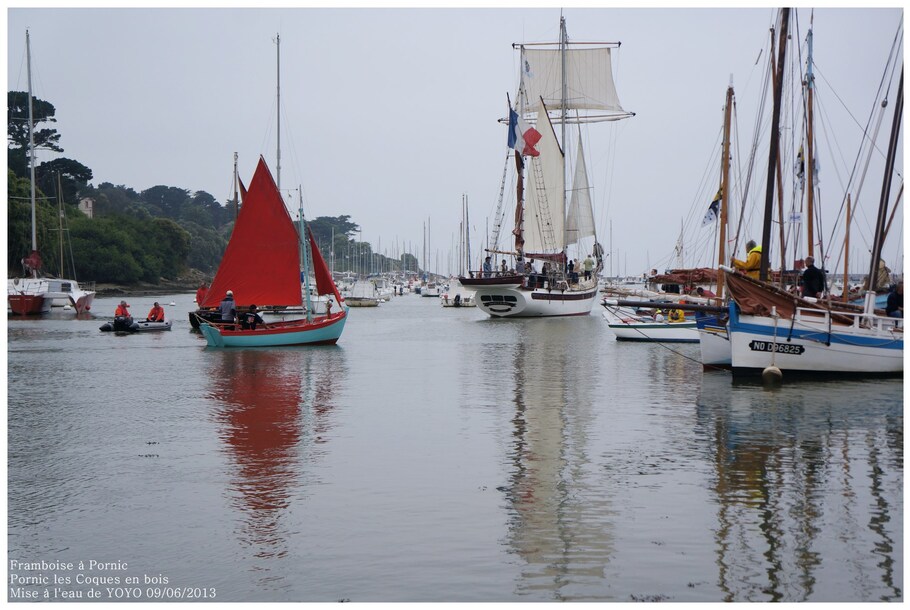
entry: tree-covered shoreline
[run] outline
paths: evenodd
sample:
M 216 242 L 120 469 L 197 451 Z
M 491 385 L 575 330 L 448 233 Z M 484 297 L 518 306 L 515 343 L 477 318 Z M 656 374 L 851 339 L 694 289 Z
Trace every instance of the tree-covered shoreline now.
M 175 186 L 157 185 L 142 191 L 108 182 L 92 186 L 93 171 L 78 161 L 60 156 L 35 166 L 36 208 L 36 241 L 46 274 L 115 286 L 166 285 L 198 278 L 209 280 L 214 276 L 232 231 L 238 207 L 234 200 L 219 202 L 206 191 L 192 191 Z M 28 152 L 28 93 L 9 91 L 8 100 L 8 277 L 23 275 L 22 261 L 32 251 L 31 234 L 30 174 Z M 417 270 L 417 259 L 408 253 L 394 260 L 373 252 L 370 243 L 354 240 L 360 229 L 346 214 L 335 217 L 322 216 L 308 221 L 320 248 L 336 272 L 368 273 L 378 270 Z M 62 154 L 61 135 L 50 125 L 56 121 L 54 104 L 32 97 L 35 148 Z

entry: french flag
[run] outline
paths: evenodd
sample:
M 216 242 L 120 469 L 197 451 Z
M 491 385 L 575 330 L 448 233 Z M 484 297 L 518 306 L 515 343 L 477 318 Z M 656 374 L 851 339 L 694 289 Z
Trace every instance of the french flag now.
M 527 125 L 511 107 L 510 112 L 508 138 L 508 147 L 516 150 L 520 152 L 524 155 L 529 155 L 535 157 L 541 154 L 533 147 L 538 143 L 541 138 L 541 134 L 535 129 Z

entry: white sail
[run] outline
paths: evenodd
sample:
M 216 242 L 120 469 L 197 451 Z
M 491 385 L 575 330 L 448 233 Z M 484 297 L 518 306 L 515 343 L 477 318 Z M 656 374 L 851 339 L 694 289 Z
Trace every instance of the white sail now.
M 596 236 L 592 203 L 583 152 L 582 142 L 579 137 L 575 174 L 566 221 L 566 237 L 567 245 L 577 243 L 583 238 Z
M 603 47 L 587 49 L 565 49 L 565 65 L 566 109 L 597 111 L 621 115 L 617 116 L 604 115 L 592 120 L 611 120 L 624 117 L 628 114 L 622 109 L 616 90 L 612 74 L 611 49 Z M 523 48 L 521 81 L 527 100 L 532 102 L 542 98 L 547 106 L 558 107 L 562 106 L 563 71 L 563 53 L 557 49 L 531 49 Z
M 524 219 L 524 251 L 529 254 L 557 253 L 564 249 L 565 195 L 564 156 L 545 108 L 542 104 L 538 106 L 538 120 L 536 128 L 541 134 L 541 138 L 536 147 L 540 154 L 535 157 L 526 157 L 529 162 L 527 167 L 525 212 Z

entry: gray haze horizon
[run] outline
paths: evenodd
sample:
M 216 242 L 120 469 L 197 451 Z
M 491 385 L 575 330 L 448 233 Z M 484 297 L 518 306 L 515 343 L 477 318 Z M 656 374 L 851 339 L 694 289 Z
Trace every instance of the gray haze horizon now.
M 458 272 L 453 255 L 464 195 L 469 201 L 473 257 L 479 267 L 480 247 L 493 224 L 506 152 L 506 95 L 515 95 L 518 59 L 511 43 L 556 40 L 561 12 L 572 40 L 622 42 L 612 65 L 620 101 L 634 118 L 591 126 L 586 132 L 598 237 L 610 254 L 607 273 L 638 276 L 650 269 L 711 264 L 713 232 L 698 225 L 718 185 L 717 151 L 727 85 L 735 86 L 737 128 L 743 134 L 734 147 L 734 164 L 746 164 L 762 90 L 769 40 L 777 9 L 769 8 L 198 8 L 7 8 L 7 90 L 26 90 L 25 31 L 30 30 L 34 96 L 54 104 L 64 155 L 92 169 L 94 186 L 107 182 L 141 191 L 159 184 L 210 193 L 222 204 L 232 197 L 233 156 L 238 153 L 240 178 L 247 183 L 261 154 L 276 173 L 276 34 L 281 38 L 281 180 L 290 211 L 296 216 L 298 184 L 302 187 L 306 217 L 349 215 L 376 251 L 392 256 L 408 250 L 421 260 L 425 225 L 430 224 L 430 271 Z M 818 140 L 832 152 L 819 151 L 824 241 L 831 254 L 827 263 L 837 273 L 841 201 L 870 115 L 880 102 L 879 83 L 891 78 L 891 99 L 900 69 L 884 74 L 886 61 L 904 14 L 899 5 L 881 8 L 797 8 L 790 36 L 804 48 L 811 17 L 818 87 Z M 889 109 L 876 136 L 880 151 L 870 161 L 851 234 L 850 271 L 863 274 L 868 268 L 874 218 L 877 211 L 891 115 Z M 901 206 L 884 253 L 889 266 L 901 274 L 904 233 Z M 760 211 L 745 216 L 742 239 L 761 239 Z M 752 189 L 763 193 L 767 163 L 758 152 Z M 675 248 L 682 232 L 685 255 L 681 260 Z M 902 145 L 895 171 L 903 174 Z M 507 186 L 505 208 L 515 205 Z

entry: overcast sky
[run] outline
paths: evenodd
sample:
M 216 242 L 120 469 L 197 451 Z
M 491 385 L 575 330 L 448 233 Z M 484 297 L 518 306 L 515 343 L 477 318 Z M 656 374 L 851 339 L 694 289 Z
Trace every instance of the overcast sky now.
M 276 172 L 276 33 L 281 39 L 282 189 L 303 186 L 306 217 L 349 215 L 362 229 L 362 238 L 387 252 L 409 246 L 419 258 L 425 222 L 431 221 L 431 248 L 444 268 L 461 215 L 462 194 L 468 195 L 476 249 L 496 208 L 506 148 L 506 130 L 496 120 L 506 115 L 506 94 L 514 94 L 518 72 L 513 42 L 556 41 L 560 8 L 242 9 L 10 8 L 7 13 L 8 90 L 26 90 L 25 29 L 30 30 L 34 95 L 55 104 L 63 153 L 93 170 L 95 186 L 105 181 L 142 191 L 158 184 L 208 192 L 223 203 L 231 196 L 233 153 L 238 152 L 241 178 L 248 183 L 260 154 Z M 717 149 L 725 92 L 731 77 L 736 91 L 741 157 L 748 153 L 776 9 L 693 8 L 608 9 L 566 8 L 567 29 L 572 40 L 621 41 L 613 69 L 622 106 L 636 117 L 590 128 L 589 163 L 600 240 L 612 254 L 616 273 L 639 274 L 653 266 L 670 266 L 681 225 L 704 213 L 716 187 L 719 168 L 708 166 Z M 815 53 L 827 140 L 836 142 L 839 161 L 821 162 L 826 223 L 832 226 L 903 12 L 893 8 L 815 10 Z M 858 226 L 874 217 L 881 188 L 882 159 L 875 158 L 866 177 Z M 902 271 L 903 216 L 900 212 L 886 255 L 891 266 Z M 810 9 L 801 7 L 794 39 L 805 39 Z M 890 112 L 878 135 L 883 156 L 891 120 Z M 766 163 L 757 165 L 755 182 L 765 183 Z M 855 248 L 868 248 L 857 234 Z

